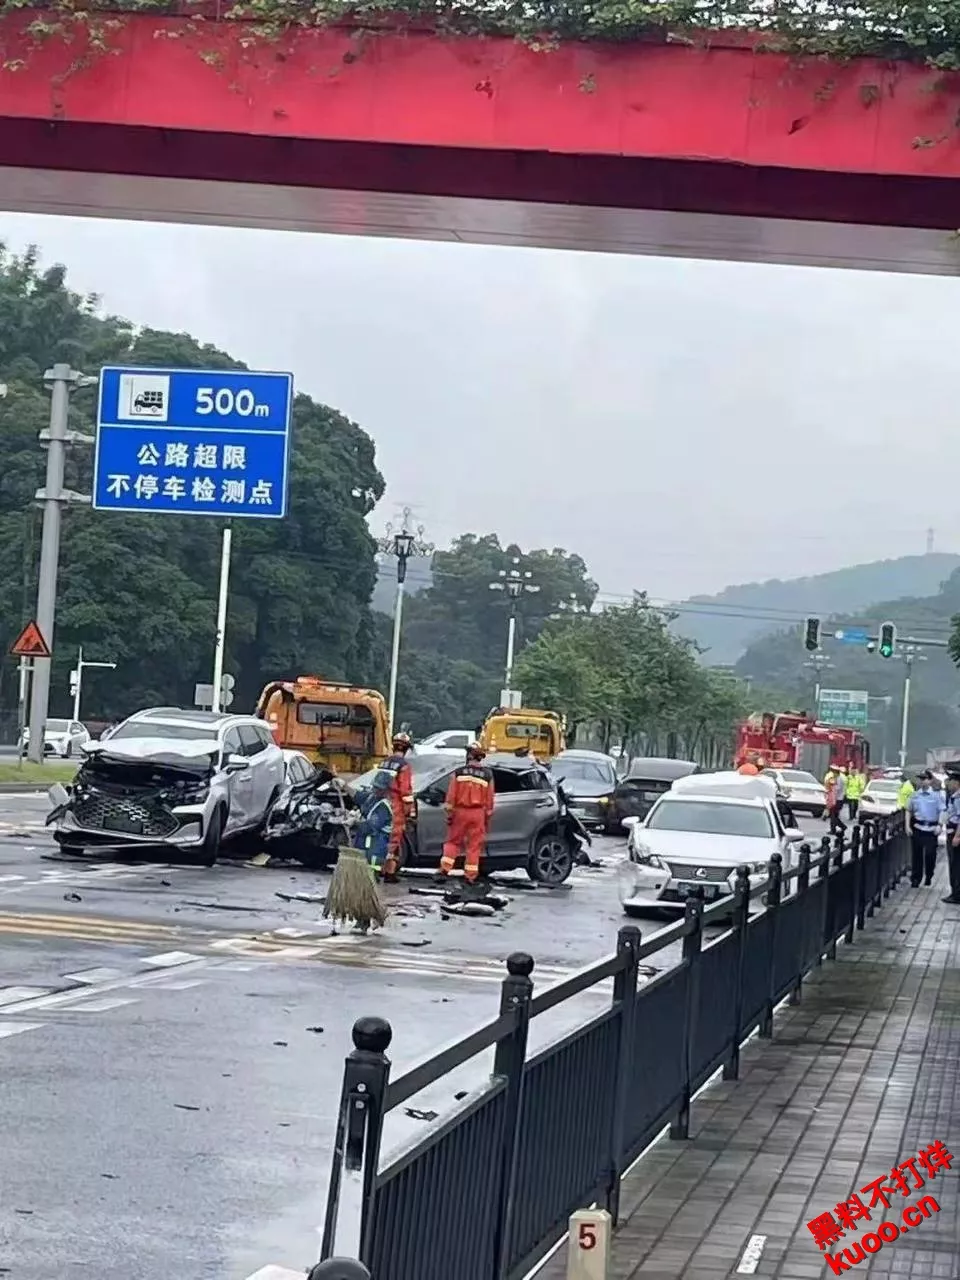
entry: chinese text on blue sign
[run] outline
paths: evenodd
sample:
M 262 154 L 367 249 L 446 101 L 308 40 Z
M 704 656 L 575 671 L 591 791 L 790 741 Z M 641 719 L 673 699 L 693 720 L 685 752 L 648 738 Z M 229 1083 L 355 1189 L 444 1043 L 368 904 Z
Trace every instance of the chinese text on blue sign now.
M 137 369 L 110 367 L 101 370 L 92 504 L 95 509 L 132 512 L 157 511 L 227 517 L 282 518 L 286 511 L 293 383 L 291 374 L 225 371 Z

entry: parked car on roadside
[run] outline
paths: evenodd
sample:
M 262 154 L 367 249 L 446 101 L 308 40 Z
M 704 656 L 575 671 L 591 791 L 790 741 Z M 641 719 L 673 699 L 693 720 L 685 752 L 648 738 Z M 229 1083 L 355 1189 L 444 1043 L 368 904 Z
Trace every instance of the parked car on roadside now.
M 495 795 L 486 851 L 480 870 L 490 872 L 523 869 L 534 882 L 554 886 L 564 882 L 576 864 L 582 845 L 588 843 L 590 838 L 579 821 L 567 813 L 549 772 L 534 759 L 494 754 L 483 761 L 493 772 Z M 458 761 L 442 755 L 411 757 L 416 805 L 414 821 L 407 828 L 401 855 L 401 867 L 438 867 L 448 824 L 444 804 L 449 781 Z M 370 787 L 375 770 L 348 784 L 355 795 Z
M 686 779 L 689 791 L 681 784 L 658 799 L 645 819 L 629 818 L 628 858 L 619 868 L 619 894 L 625 914 L 636 917 L 651 911 L 683 912 L 687 897 L 702 888 L 706 905 L 733 894 L 738 866 L 747 865 L 751 887 L 757 887 L 767 880 L 769 861 L 774 852 L 782 854 L 785 866 L 793 861 L 793 847 L 804 838 L 801 830 L 785 825 L 779 810 L 775 785 L 765 778 L 725 774 Z M 694 789 L 701 781 L 708 784 L 703 790 Z
M 595 751 L 572 749 L 562 752 L 550 762 L 550 773 L 562 786 L 573 813 L 586 827 L 609 834 L 619 834 L 622 829 L 620 819 L 617 815 L 615 800 L 618 778 L 614 763 L 610 756 Z
M 92 740 L 84 724 L 77 721 L 60 719 L 48 719 L 45 726 L 44 739 L 44 755 L 67 759 L 79 755 L 82 747 Z M 25 727 L 21 733 L 18 745 L 18 752 L 23 753 L 29 745 L 30 737 L 30 727 Z
M 55 807 L 46 820 L 61 847 L 74 853 L 93 848 L 123 851 L 160 847 L 198 853 L 206 866 L 216 862 L 223 841 L 261 830 L 267 814 L 285 786 L 284 757 L 265 722 L 253 716 L 164 708 L 139 711 L 120 724 L 107 740 L 88 744 L 77 775 L 70 787 L 54 786 L 49 793 Z
M 645 818 L 654 804 L 665 792 L 669 791 L 675 780 L 700 772 L 700 767 L 696 762 L 654 757 L 634 757 L 614 791 L 614 804 L 617 817 L 621 822 L 628 817 Z
M 763 775 L 772 778 L 778 786 L 782 795 L 789 803 L 794 811 L 806 813 L 816 818 L 821 818 L 826 810 L 826 790 L 822 783 L 811 773 L 802 770 L 769 768 L 763 770 Z

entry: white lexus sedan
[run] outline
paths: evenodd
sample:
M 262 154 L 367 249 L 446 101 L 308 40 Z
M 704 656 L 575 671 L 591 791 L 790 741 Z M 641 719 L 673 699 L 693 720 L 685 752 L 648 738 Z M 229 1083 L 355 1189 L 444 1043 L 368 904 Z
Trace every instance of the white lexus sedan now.
M 687 897 L 702 887 L 706 906 L 734 892 L 737 868 L 746 863 L 752 888 L 767 882 L 770 857 L 780 852 L 785 866 L 792 864 L 792 847 L 805 837 L 799 829 L 784 826 L 776 801 L 763 794 L 751 794 L 746 786 L 743 794 L 667 792 L 658 800 L 644 820 L 626 819 L 624 825 L 629 826 L 628 857 L 619 868 L 619 890 L 623 911 L 629 916 L 639 916 L 651 911 L 683 912 Z

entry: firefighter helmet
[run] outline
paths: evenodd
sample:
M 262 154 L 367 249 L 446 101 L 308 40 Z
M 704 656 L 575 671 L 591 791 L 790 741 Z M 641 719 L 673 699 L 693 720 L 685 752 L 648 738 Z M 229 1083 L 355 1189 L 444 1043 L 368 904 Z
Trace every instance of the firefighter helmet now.
M 412 739 L 408 733 L 400 732 L 393 735 L 392 741 L 392 745 L 396 750 L 406 751 L 413 747 Z
M 483 747 L 478 742 L 471 742 L 466 749 L 466 756 L 468 760 L 481 760 L 485 758 L 486 753 Z

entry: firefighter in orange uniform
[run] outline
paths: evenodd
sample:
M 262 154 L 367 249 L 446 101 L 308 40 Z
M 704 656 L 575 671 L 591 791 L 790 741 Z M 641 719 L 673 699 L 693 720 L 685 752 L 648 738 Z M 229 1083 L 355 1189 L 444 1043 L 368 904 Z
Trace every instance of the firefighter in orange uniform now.
M 464 878 L 468 884 L 475 884 L 479 876 L 479 863 L 485 847 L 487 832 L 494 805 L 494 783 L 492 771 L 482 763 L 485 757 L 484 749 L 475 743 L 467 747 L 465 764 L 454 772 L 448 788 L 445 805 L 448 816 L 447 836 L 440 865 L 440 880 L 448 879 L 460 854 L 464 854 Z
M 383 880 L 395 883 L 397 876 L 399 851 L 407 823 L 412 817 L 414 805 L 413 776 L 407 757 L 412 748 L 412 740 L 407 733 L 397 733 L 392 740 L 393 752 L 378 769 L 377 778 L 386 791 L 391 804 L 392 814 L 391 833 L 383 869 Z

